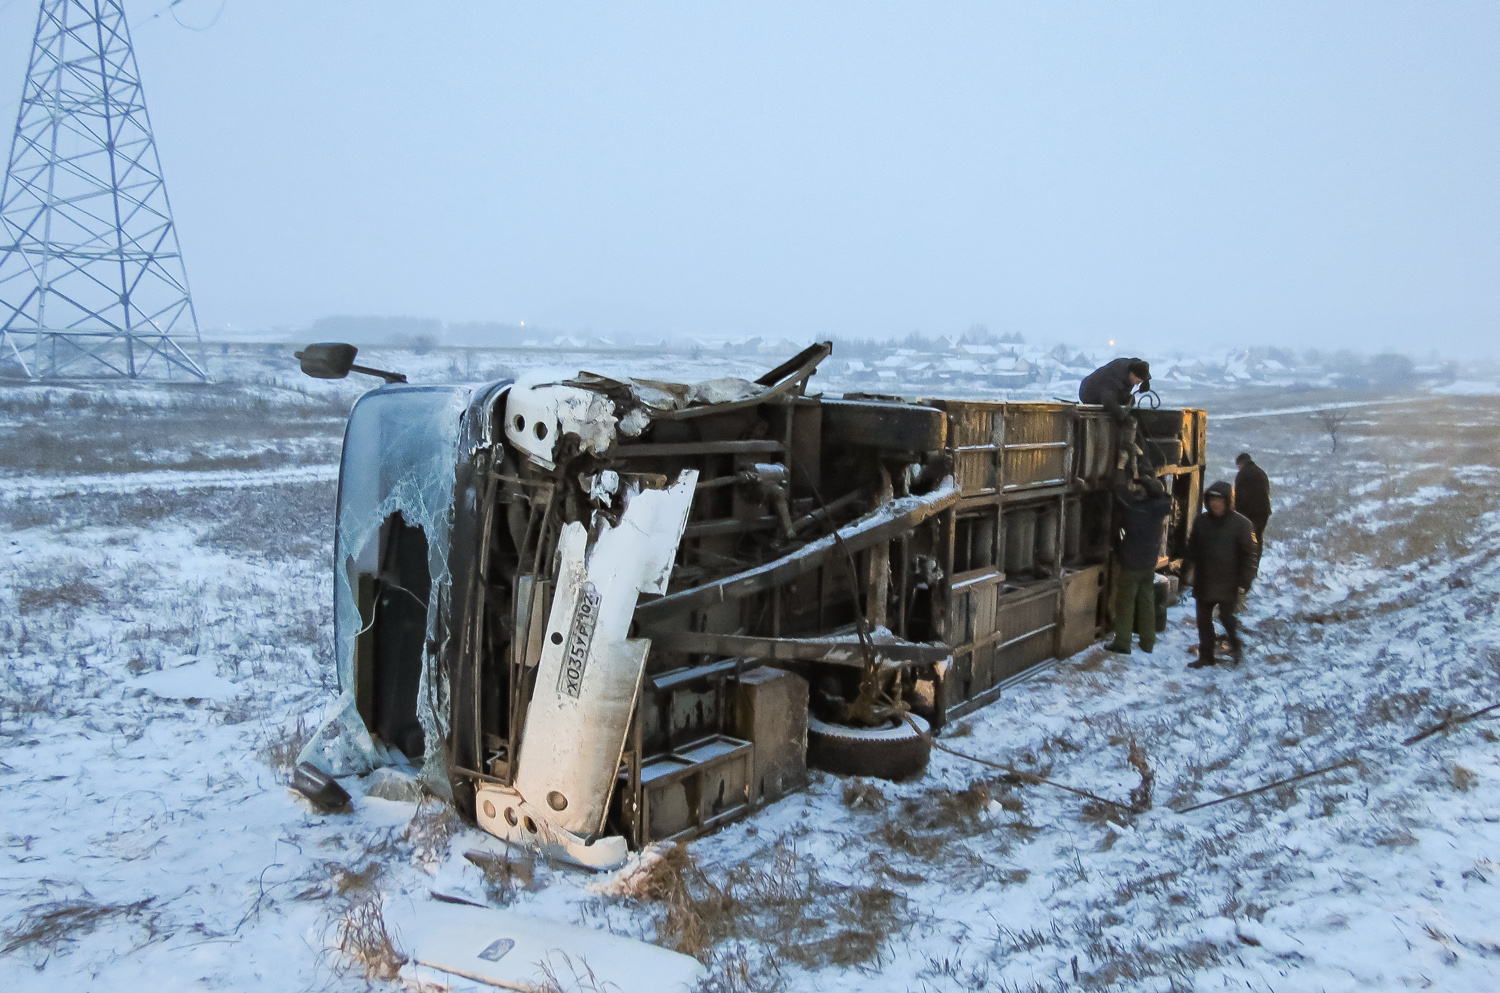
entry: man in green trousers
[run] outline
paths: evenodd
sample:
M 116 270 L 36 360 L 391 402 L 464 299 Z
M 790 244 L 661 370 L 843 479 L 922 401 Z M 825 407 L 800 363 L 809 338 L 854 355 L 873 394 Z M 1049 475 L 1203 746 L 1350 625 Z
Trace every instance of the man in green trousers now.
M 1132 629 L 1138 636 L 1142 652 L 1153 652 L 1156 634 L 1155 572 L 1168 518 L 1172 510 L 1172 499 L 1154 475 L 1131 480 L 1122 472 L 1117 480 L 1115 490 L 1120 521 L 1120 539 L 1115 552 L 1114 573 L 1114 637 L 1107 649 L 1118 654 L 1130 654 Z

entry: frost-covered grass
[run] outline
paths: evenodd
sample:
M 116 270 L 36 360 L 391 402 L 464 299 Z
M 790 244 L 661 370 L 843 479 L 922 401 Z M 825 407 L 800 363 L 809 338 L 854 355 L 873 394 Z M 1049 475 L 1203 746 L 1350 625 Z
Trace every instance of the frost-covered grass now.
M 809 790 L 617 879 L 589 877 L 523 856 L 456 822 L 447 807 L 353 779 L 353 813 L 320 815 L 284 789 L 286 770 L 318 707 L 330 699 L 331 480 L 107 489 L 103 475 L 232 470 L 260 451 L 262 467 L 330 465 L 356 386 L 294 382 L 281 357 L 259 354 L 241 381 L 207 387 L 14 388 L 0 416 L 20 428 L 0 454 L 6 479 L 77 477 L 41 498 L 0 487 L 0 652 L 0 973 L 6 989 L 359 989 L 447 979 L 403 963 L 399 907 L 434 890 L 679 946 L 712 962 L 717 990 L 1295 990 L 1500 989 L 1500 739 L 1483 719 L 1406 748 L 1399 743 L 1420 728 L 1500 700 L 1497 450 L 1500 398 L 1456 396 L 1368 408 L 1346 423 L 1337 456 L 1308 414 L 1240 418 L 1211 427 L 1212 474 L 1231 476 L 1234 453 L 1248 448 L 1271 474 L 1278 499 L 1261 580 L 1246 609 L 1249 655 L 1240 669 L 1189 670 L 1190 607 L 1177 607 L 1154 655 L 1123 659 L 1095 649 L 1058 664 L 948 731 L 952 746 L 1124 802 L 1150 769 L 1154 805 L 1133 816 L 939 753 L 922 781 L 889 785 L 816 775 Z M 1188 814 L 1175 810 L 1351 757 L 1359 762 L 1337 772 Z M 636 373 L 664 378 L 756 373 L 764 362 L 710 358 Z M 1238 394 L 1202 398 L 1244 412 L 1292 406 L 1289 398 Z

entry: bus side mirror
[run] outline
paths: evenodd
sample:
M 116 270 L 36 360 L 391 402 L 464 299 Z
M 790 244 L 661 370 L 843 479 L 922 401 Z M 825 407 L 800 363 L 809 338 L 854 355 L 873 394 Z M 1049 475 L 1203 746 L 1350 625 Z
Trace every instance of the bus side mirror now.
M 355 346 L 342 343 L 319 343 L 309 345 L 293 355 L 300 360 L 301 371 L 310 377 L 322 379 L 341 379 L 346 377 L 351 370 L 358 350 Z

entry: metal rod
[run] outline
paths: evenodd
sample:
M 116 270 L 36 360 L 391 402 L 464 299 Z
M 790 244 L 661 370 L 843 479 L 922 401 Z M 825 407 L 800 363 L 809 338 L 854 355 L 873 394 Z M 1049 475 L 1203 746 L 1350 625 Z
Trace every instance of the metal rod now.
M 1277 781 L 1249 790 L 1244 791 L 1179 810 L 1177 813 L 1184 814 L 1233 800 L 1261 793 L 1277 787 L 1359 764 L 1358 758 L 1351 758 L 1336 764 Z

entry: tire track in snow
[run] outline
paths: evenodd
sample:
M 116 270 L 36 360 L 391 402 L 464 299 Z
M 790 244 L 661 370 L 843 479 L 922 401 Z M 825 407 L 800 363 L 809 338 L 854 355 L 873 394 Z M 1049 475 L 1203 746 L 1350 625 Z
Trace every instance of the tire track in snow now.
M 124 494 L 148 491 L 178 492 L 199 489 L 223 489 L 332 481 L 338 479 L 338 465 L 311 465 L 259 470 L 209 470 L 205 471 L 159 470 L 123 473 L 83 474 L 70 476 L 41 476 L 0 479 L 0 501 L 61 497 L 89 494 Z

